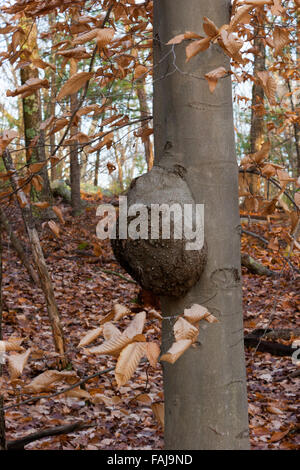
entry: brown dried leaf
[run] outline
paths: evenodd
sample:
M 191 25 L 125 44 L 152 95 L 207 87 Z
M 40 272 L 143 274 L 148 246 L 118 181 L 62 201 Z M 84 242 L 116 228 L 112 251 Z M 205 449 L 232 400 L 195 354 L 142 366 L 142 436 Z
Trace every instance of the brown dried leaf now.
M 206 319 L 210 314 L 207 309 L 206 307 L 197 304 L 193 304 L 191 308 L 187 309 L 184 310 L 184 318 L 186 318 L 189 322 L 193 324 L 198 322 L 203 319 Z
M 81 45 L 93 40 L 94 39 L 96 38 L 99 31 L 102 31 L 99 29 L 94 29 L 87 32 L 81 34 L 76 37 L 72 42 L 75 45 Z
M 121 334 L 121 333 L 117 327 L 110 322 L 108 322 L 104 324 L 103 331 L 103 335 L 105 340 L 109 340 L 114 337 L 116 336 L 120 336 Z
M 115 335 L 106 341 L 102 344 L 86 350 L 88 353 L 97 354 L 107 354 L 109 355 L 118 353 L 121 350 L 126 346 L 134 340 L 122 334 L 119 335 Z
M 213 21 L 212 21 L 206 17 L 204 17 L 203 20 L 203 27 L 204 31 L 209 38 L 213 38 L 219 34 L 219 30 Z
M 256 73 L 261 83 L 267 97 L 271 105 L 276 105 L 276 99 L 275 99 L 277 87 L 276 82 L 273 77 L 271 73 L 267 71 L 261 71 Z
M 27 385 L 24 387 L 24 391 L 30 393 L 39 393 L 44 391 L 48 391 L 51 387 L 53 383 L 58 382 L 65 382 L 72 383 L 76 382 L 77 378 L 76 372 L 72 371 L 66 371 L 48 370 L 38 376 L 34 379 Z
M 103 331 L 103 327 L 101 325 L 101 327 L 91 330 L 81 339 L 79 345 L 78 343 L 78 347 L 82 347 L 86 346 L 92 342 L 96 339 L 101 335 Z
M 49 222 L 48 220 L 48 225 L 50 229 L 54 234 L 57 237 L 61 236 L 60 235 L 60 230 L 56 223 L 52 220 L 50 220 Z
M 90 80 L 94 74 L 92 73 L 94 72 L 80 72 L 75 74 L 62 86 L 62 87 L 57 97 L 58 102 L 59 101 L 61 100 L 65 97 L 69 95 L 74 94 L 84 86 L 88 80 Z
M 185 339 L 174 342 L 171 347 L 166 353 L 162 355 L 160 360 L 163 361 L 170 362 L 168 363 L 174 364 L 177 360 L 192 344 L 192 340 L 188 340 Z
M 137 80 L 141 78 L 144 78 L 148 72 L 148 68 L 147 67 L 142 65 L 143 64 L 137 64 L 134 70 L 134 80 Z
M 8 366 L 8 368 L 11 380 L 13 380 L 19 377 L 20 377 L 27 362 L 32 349 L 28 349 L 28 350 L 21 354 L 17 354 L 11 355 L 7 358 Z
M 124 332 L 123 335 L 127 336 L 127 338 L 132 338 L 138 334 L 142 334 L 146 317 L 146 312 L 143 311 L 135 315 L 134 319 L 131 322 Z
M 128 345 L 122 350 L 118 359 L 115 371 L 115 377 L 119 388 L 127 383 L 130 379 L 138 366 L 141 359 L 146 353 L 145 343 L 135 342 Z
M 211 39 L 209 38 L 211 37 L 206 37 L 206 38 L 195 41 L 194 41 L 186 47 L 186 62 L 190 61 L 189 60 L 200 52 L 204 51 L 209 48 Z
M 192 340 L 192 342 L 194 342 L 198 339 L 199 330 L 188 321 L 181 317 L 175 322 L 175 323 L 173 327 L 174 334 L 176 341 L 187 339 L 188 340 Z
M 164 430 L 164 403 L 153 403 L 151 406 L 153 412 L 155 417 L 158 422 L 162 427 Z
M 227 73 L 226 69 L 223 67 L 218 67 L 218 68 L 213 70 L 205 75 L 206 80 L 207 79 L 209 87 L 210 92 L 213 93 L 217 85 L 218 81 L 218 79 L 224 77 Z
M 260 150 L 250 156 L 251 160 L 256 162 L 258 164 L 263 163 L 261 162 L 267 158 L 268 158 L 270 150 L 271 150 L 271 146 L 270 142 L 267 141 L 263 143 Z
M 183 40 L 192 39 L 203 39 L 203 36 L 200 36 L 199 34 L 192 32 L 188 31 L 184 33 L 177 35 L 174 37 L 169 41 L 168 41 L 167 45 L 178 44 L 180 44 Z
M 274 52 L 275 56 L 281 54 L 284 48 L 285 47 L 289 44 L 290 40 L 289 31 L 285 28 L 280 27 L 276 25 L 274 29 L 273 37 L 273 41 L 275 49 Z
M 118 303 L 113 306 L 114 318 L 115 321 L 118 321 L 126 315 L 130 314 L 131 312 L 129 308 L 121 304 Z
M 53 206 L 52 209 L 53 211 L 57 216 L 62 224 L 64 224 L 65 223 L 62 212 L 61 211 L 59 207 L 55 206 Z
M 91 398 L 91 396 L 87 390 L 84 390 L 79 387 L 76 388 L 62 394 L 61 396 L 63 396 L 81 399 L 88 400 L 92 399 Z
M 103 28 L 103 29 L 98 30 L 96 40 L 97 38 L 97 44 L 99 48 L 102 48 L 106 46 L 111 42 L 114 36 L 115 32 L 113 28 Z
M 152 367 L 156 367 L 157 363 L 160 353 L 160 348 L 158 344 L 154 342 L 148 342 L 150 343 L 146 343 L 146 354 L 150 364 Z
M 229 26 L 228 31 L 231 32 L 235 31 L 236 27 L 242 24 L 247 24 L 249 23 L 251 19 L 251 14 L 250 16 L 249 11 L 253 8 L 249 5 L 244 5 L 236 11 L 235 15 L 232 18 Z
M 21 348 L 21 343 L 22 343 L 24 339 L 22 338 L 18 338 L 10 337 L 8 340 L 0 341 L 0 351 L 4 352 L 17 351 L 22 351 L 24 350 L 22 346 Z

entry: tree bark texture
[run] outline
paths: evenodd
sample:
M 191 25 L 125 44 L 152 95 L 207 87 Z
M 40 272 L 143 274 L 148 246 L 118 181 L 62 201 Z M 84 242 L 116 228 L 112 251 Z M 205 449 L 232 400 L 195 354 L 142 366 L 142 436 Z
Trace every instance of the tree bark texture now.
M 240 224 L 238 202 L 238 175 L 234 141 L 231 82 L 229 76 L 220 81 L 214 94 L 210 94 L 204 74 L 223 65 L 229 71 L 229 60 L 217 45 L 213 45 L 186 64 L 185 43 L 174 48 L 177 66 L 184 74 L 173 68 L 174 56 L 166 54 L 171 46 L 166 46 L 167 42 L 176 35 L 186 31 L 199 31 L 202 17 L 206 16 L 215 22 L 218 27 L 229 23 L 230 0 L 191 0 L 187 3 L 180 0 L 162 0 L 154 3 L 154 110 L 155 164 L 169 168 L 179 165 L 186 169 L 186 180 L 197 204 L 204 204 L 205 239 L 208 247 L 208 260 L 200 281 L 186 296 L 177 300 L 162 297 L 163 319 L 163 351 L 167 350 L 174 340 L 172 328 L 174 323 L 172 318 L 193 304 L 204 305 L 220 322 L 201 330 L 198 344 L 190 349 L 173 365 L 164 362 L 165 424 L 165 444 L 167 449 L 249 449 L 246 384 L 243 342 L 243 328 L 241 292 Z

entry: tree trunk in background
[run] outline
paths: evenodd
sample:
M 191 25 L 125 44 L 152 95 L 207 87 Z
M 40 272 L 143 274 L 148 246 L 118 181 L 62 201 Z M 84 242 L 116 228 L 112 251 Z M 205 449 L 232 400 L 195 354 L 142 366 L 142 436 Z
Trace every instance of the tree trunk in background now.
M 145 85 L 145 78 L 142 78 L 137 81 L 136 89 L 140 107 L 141 118 L 144 118 L 150 116 L 150 113 L 147 101 L 147 97 Z M 153 165 L 154 159 L 153 148 L 150 136 L 146 136 L 143 140 L 144 147 L 147 166 L 148 171 L 150 171 Z M 149 125 L 147 121 L 141 123 L 142 129 L 149 129 Z
M 55 72 L 51 70 L 50 87 L 50 116 L 55 115 L 55 110 L 56 90 L 56 81 Z M 51 165 L 51 181 L 53 181 L 59 178 L 59 176 L 58 165 Z M 56 146 L 55 137 L 55 133 L 54 133 L 50 135 L 50 156 L 54 151 Z
M 262 107 L 264 103 L 264 92 L 263 88 L 257 80 L 257 83 L 253 83 L 252 92 L 252 104 L 251 117 L 250 140 L 250 153 L 254 153 L 258 151 L 264 141 L 264 116 L 260 113 L 258 108 L 261 104 Z M 266 54 L 264 42 L 259 38 L 260 32 L 258 29 L 256 32 L 256 36 L 254 40 L 254 47 L 260 52 L 254 56 L 254 76 L 257 76 L 257 72 L 265 70 L 265 66 Z
M 16 236 L 10 223 L 6 216 L 4 211 L 0 206 L 0 225 L 7 233 L 7 235 L 20 260 L 23 264 L 27 271 L 32 281 L 37 285 L 39 284 L 39 279 L 31 264 L 19 238 Z
M 162 298 L 163 322 L 163 353 L 173 342 L 173 322 L 170 317 L 182 313 L 184 309 L 196 303 L 205 306 L 219 319 L 219 323 L 211 325 L 200 333 L 198 347 L 190 348 L 174 365 L 163 363 L 165 403 L 165 444 L 167 449 L 248 449 L 249 444 L 243 332 L 240 243 L 240 222 L 238 206 L 238 175 L 234 140 L 231 81 L 229 77 L 220 81 L 214 94 L 210 93 L 206 82 L 178 72 L 166 74 L 173 68 L 173 56 L 165 56 L 170 46 L 164 46 L 174 36 L 185 31 L 199 31 L 199 25 L 203 16 L 207 16 L 219 26 L 229 23 L 230 0 L 189 0 L 188 4 L 180 0 L 162 0 L 154 3 L 154 104 L 155 164 L 169 168 L 180 165 L 186 168 L 186 180 L 197 204 L 205 204 L 205 236 L 208 247 L 208 262 L 199 282 L 183 299 Z M 202 77 L 208 72 L 222 66 L 229 70 L 229 60 L 218 46 L 214 45 L 191 60 L 187 66 L 185 62 L 185 43 L 175 48 L 177 65 L 181 70 Z
M 34 92 L 36 93 L 22 99 L 23 111 L 24 133 L 26 149 L 26 159 L 27 163 L 40 161 L 38 162 L 46 161 L 45 146 L 45 136 L 43 130 L 41 133 L 39 130 L 42 118 L 40 95 L 39 91 Z M 32 21 L 24 20 L 22 26 L 27 38 L 25 45 L 23 47 L 24 51 L 29 50 L 33 58 L 38 56 L 37 35 L 37 29 L 36 24 L 32 25 Z M 43 187 L 39 195 L 39 199 L 51 202 L 52 198 L 47 168 L 47 164 L 40 172 L 43 179 Z M 23 85 L 27 80 L 37 78 L 39 77 L 38 69 L 34 68 L 31 66 L 24 66 L 20 72 L 21 84 Z M 38 139 L 30 149 L 30 146 L 33 140 L 38 137 Z M 23 58 L 27 58 L 25 54 Z
M 295 138 L 296 154 L 297 161 L 296 165 L 297 169 L 296 172 L 297 172 L 295 176 L 298 177 L 300 176 L 300 127 L 299 122 L 295 122 L 294 125 Z M 297 18 L 297 27 L 298 25 L 297 31 L 296 52 L 297 67 L 299 70 L 300 64 L 300 13 L 299 8 L 296 12 Z M 300 104 L 300 95 L 299 90 L 296 99 L 296 105 L 299 106 Z
M 97 187 L 98 185 L 99 170 L 100 162 L 100 150 L 98 150 L 96 154 L 95 168 L 94 177 L 94 186 Z
M 73 210 L 73 214 L 76 215 L 80 213 L 81 207 L 80 184 L 81 173 L 80 172 L 80 167 L 78 151 L 78 142 L 75 141 L 70 147 L 70 171 L 71 193 L 71 203 Z M 78 106 L 78 98 L 77 93 L 70 96 L 70 100 L 71 114 L 75 111 Z M 77 64 L 74 60 L 70 60 L 70 77 L 77 72 Z M 78 133 L 78 128 L 76 124 L 71 126 L 70 133 L 71 137 Z
M 254 82 L 252 88 L 252 102 L 251 117 L 250 140 L 250 154 L 257 152 L 261 147 L 264 141 L 264 115 L 259 111 L 263 109 L 264 99 L 264 92 L 263 88 L 257 79 L 257 82 Z M 265 70 L 266 53 L 264 44 L 260 37 L 260 27 L 255 30 L 254 46 L 259 52 L 254 55 L 254 76 L 257 78 L 257 72 Z M 243 206 L 246 211 L 255 211 L 256 202 L 254 198 L 259 193 L 260 177 L 257 175 L 252 174 L 242 175 L 247 180 L 249 191 L 254 197 L 246 197 Z

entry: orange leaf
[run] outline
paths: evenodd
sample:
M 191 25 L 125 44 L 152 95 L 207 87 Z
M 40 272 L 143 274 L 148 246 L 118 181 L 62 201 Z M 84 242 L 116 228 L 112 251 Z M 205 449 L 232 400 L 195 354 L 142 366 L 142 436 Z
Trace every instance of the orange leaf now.
M 73 75 L 62 87 L 57 97 L 58 102 L 59 101 L 61 100 L 65 97 L 69 95 L 74 94 L 84 86 L 87 81 L 91 79 L 94 74 L 92 73 L 94 72 L 80 72 L 78 73 Z
M 204 51 L 209 48 L 211 38 L 207 37 L 205 38 L 200 40 L 194 41 L 186 47 L 186 62 L 190 61 L 189 60 L 200 52 Z

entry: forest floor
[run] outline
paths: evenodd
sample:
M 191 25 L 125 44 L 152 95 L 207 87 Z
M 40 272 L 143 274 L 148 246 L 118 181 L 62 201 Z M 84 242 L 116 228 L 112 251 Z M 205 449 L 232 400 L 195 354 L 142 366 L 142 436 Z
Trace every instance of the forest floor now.
M 87 381 L 85 388 L 95 400 L 62 395 L 50 398 L 43 398 L 30 404 L 19 404 L 31 395 L 22 393 L 22 387 L 44 371 L 55 368 L 57 361 L 43 296 L 41 290 L 30 282 L 27 274 L 6 238 L 4 238 L 3 321 L 4 339 L 14 336 L 24 338 L 22 345 L 25 349 L 31 348 L 31 355 L 21 377 L 10 382 L 8 372 L 4 367 L 4 390 L 5 406 L 20 405 L 6 410 L 7 440 L 13 440 L 38 430 L 82 420 L 92 426 L 66 435 L 50 437 L 29 444 L 25 449 L 61 449 L 65 450 L 94 449 L 163 449 L 163 432 L 151 409 L 151 402 L 163 402 L 162 375 L 160 366 L 154 369 L 147 363 L 142 363 L 128 384 L 117 390 L 113 371 Z M 52 232 L 46 222 L 40 224 L 39 231 L 47 263 L 54 283 L 55 293 L 62 319 L 69 356 L 79 378 L 86 376 L 115 365 L 115 358 L 88 354 L 77 345 L 88 331 L 99 326 L 99 321 L 110 312 L 115 302 L 127 306 L 133 314 L 142 310 L 159 309 L 152 297 L 141 293 L 137 285 L 108 271 L 118 272 L 129 279 L 128 275 L 121 269 L 115 260 L 108 241 L 100 242 L 96 239 L 95 228 L 97 223 L 96 210 L 99 201 L 93 200 L 83 214 L 74 219 L 68 206 L 60 205 L 65 223 L 60 225 L 59 237 Z M 294 449 L 300 446 L 299 429 L 299 377 L 289 376 L 298 369 L 289 356 L 282 357 L 257 351 L 253 348 L 245 348 L 247 371 L 251 443 L 253 449 Z M 282 257 L 262 245 L 258 239 L 243 235 L 241 249 L 273 270 L 282 271 L 279 277 L 268 277 L 251 274 L 243 267 L 243 294 L 245 334 L 257 329 L 293 329 L 299 326 L 299 309 L 300 303 L 299 274 L 285 264 Z M 12 205 L 6 210 L 20 237 L 25 239 L 18 211 Z M 267 226 L 259 223 L 244 228 L 271 239 Z M 159 341 L 159 320 L 153 321 L 146 336 Z M 118 328 L 126 327 L 133 315 L 122 318 L 118 323 Z M 283 230 L 274 226 L 271 230 L 278 238 Z M 299 257 L 293 256 L 292 263 L 299 268 Z M 292 344 L 293 338 L 287 341 L 276 340 L 285 344 Z

